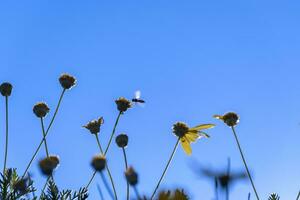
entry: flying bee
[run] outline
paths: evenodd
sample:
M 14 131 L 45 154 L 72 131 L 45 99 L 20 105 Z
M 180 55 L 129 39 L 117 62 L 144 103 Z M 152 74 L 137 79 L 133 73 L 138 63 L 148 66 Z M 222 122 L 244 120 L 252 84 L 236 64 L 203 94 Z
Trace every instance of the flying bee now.
M 138 89 L 135 93 L 135 95 L 133 99 L 132 98 L 132 102 L 137 103 L 144 103 L 146 102 L 139 97 L 141 97 L 141 93 Z

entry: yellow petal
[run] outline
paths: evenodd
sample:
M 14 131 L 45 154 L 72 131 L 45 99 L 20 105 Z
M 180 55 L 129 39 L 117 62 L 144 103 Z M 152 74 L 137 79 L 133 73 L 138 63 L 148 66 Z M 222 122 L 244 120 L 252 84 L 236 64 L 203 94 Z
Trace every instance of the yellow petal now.
M 189 129 L 189 131 L 196 131 L 194 130 L 199 131 L 206 129 L 212 128 L 216 125 L 212 124 L 201 124 L 203 125 L 199 125 Z
M 189 131 L 191 132 L 187 132 L 185 135 L 185 136 L 188 140 L 190 142 L 195 142 L 199 137 L 198 132 L 196 131 Z
M 213 115 L 214 118 L 222 120 L 223 118 L 223 116 L 219 115 Z
M 180 139 L 180 140 L 182 147 L 187 155 L 191 155 L 192 151 L 190 144 L 187 138 L 185 138 L 185 136 Z

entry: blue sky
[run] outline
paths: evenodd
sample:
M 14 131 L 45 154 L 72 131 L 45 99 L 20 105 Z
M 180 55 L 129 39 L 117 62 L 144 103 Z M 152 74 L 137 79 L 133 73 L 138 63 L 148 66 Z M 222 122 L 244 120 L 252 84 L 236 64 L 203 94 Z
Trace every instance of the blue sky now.
M 172 123 L 182 120 L 192 126 L 201 123 L 216 123 L 216 127 L 209 131 L 211 138 L 192 145 L 193 153 L 190 158 L 179 148 L 161 188 L 183 187 L 187 189 L 194 199 L 213 199 L 212 187 L 207 181 L 196 178 L 189 165 L 190 161 L 196 159 L 203 164 L 221 169 L 226 165 L 227 157 L 231 157 L 233 169 L 244 169 L 231 130 L 212 118 L 212 114 L 222 114 L 228 111 L 236 111 L 242 117 L 237 130 L 259 192 L 263 200 L 272 192 L 278 192 L 283 199 L 294 199 L 300 188 L 300 150 L 299 146 L 300 134 L 300 95 L 299 76 L 300 26 L 300 2 L 291 0 L 287 1 L 193 1 L 91 1 L 28 1 L 24 2 L 0 1 L 0 82 L 9 81 L 15 86 L 10 102 L 10 140 L 8 164 L 22 172 L 40 140 L 41 136 L 39 121 L 32 113 L 32 106 L 39 101 L 46 101 L 53 112 L 61 90 L 57 79 L 61 73 L 68 72 L 78 78 L 78 85 L 66 94 L 57 118 L 48 138 L 50 153 L 61 155 L 61 165 L 55 175 L 58 186 L 75 189 L 86 184 L 92 173 L 89 163 L 98 150 L 95 138 L 80 126 L 101 115 L 106 119 L 99 138 L 105 147 L 117 113 L 114 100 L 120 96 L 131 98 L 135 90 L 140 89 L 147 104 L 144 108 L 137 107 L 126 112 L 119 122 L 117 133 L 125 132 L 129 135 L 128 160 L 140 174 L 139 191 L 144 194 L 151 194 L 176 141 L 171 131 Z M 117 183 L 117 189 L 122 199 L 126 196 L 123 174 L 122 151 L 113 145 L 108 154 L 109 163 Z M 234 187 L 231 194 L 232 199 L 246 198 L 251 188 L 248 181 Z M 0 121 L 0 146 L 4 148 L 4 100 L 2 97 Z M 39 175 L 36 161 L 31 169 L 38 189 L 46 180 Z M 91 199 L 98 199 L 95 181 L 91 188 Z M 37 158 L 46 156 L 43 148 Z M 101 183 L 101 178 L 97 177 L 96 182 Z M 2 163 L 3 156 L 1 152 L 0 157 Z

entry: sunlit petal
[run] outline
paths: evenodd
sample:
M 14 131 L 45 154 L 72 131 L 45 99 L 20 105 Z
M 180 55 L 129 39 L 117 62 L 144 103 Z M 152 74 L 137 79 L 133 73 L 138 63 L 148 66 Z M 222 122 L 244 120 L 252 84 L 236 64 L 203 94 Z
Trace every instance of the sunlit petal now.
M 195 131 L 193 130 L 200 131 L 206 129 L 212 128 L 216 125 L 212 124 L 201 124 L 203 125 L 199 125 L 189 129 L 189 131 Z
M 185 138 L 185 136 L 180 139 L 180 140 L 182 147 L 187 155 L 191 155 L 192 151 L 190 144 L 187 138 Z

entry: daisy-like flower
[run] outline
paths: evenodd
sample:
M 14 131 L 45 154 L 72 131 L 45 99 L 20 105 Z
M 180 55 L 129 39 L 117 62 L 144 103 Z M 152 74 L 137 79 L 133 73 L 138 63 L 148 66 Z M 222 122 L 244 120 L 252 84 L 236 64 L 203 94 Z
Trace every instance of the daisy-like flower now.
M 61 85 L 65 90 L 70 89 L 76 84 L 76 78 L 71 75 L 67 74 L 63 74 L 59 77 L 59 81 Z
M 191 155 L 192 151 L 190 144 L 198 139 L 202 138 L 203 137 L 209 138 L 209 135 L 202 131 L 203 130 L 207 129 L 212 128 L 216 125 L 212 124 L 204 124 L 200 125 L 190 128 L 184 123 L 182 122 L 178 122 L 173 125 L 173 133 L 178 137 L 179 137 L 180 142 L 184 150 L 187 155 Z
M 103 117 L 98 118 L 97 120 L 93 120 L 89 122 L 85 125 L 83 127 L 87 129 L 93 134 L 97 134 L 101 131 L 100 130 L 101 125 L 105 122 L 104 121 Z

